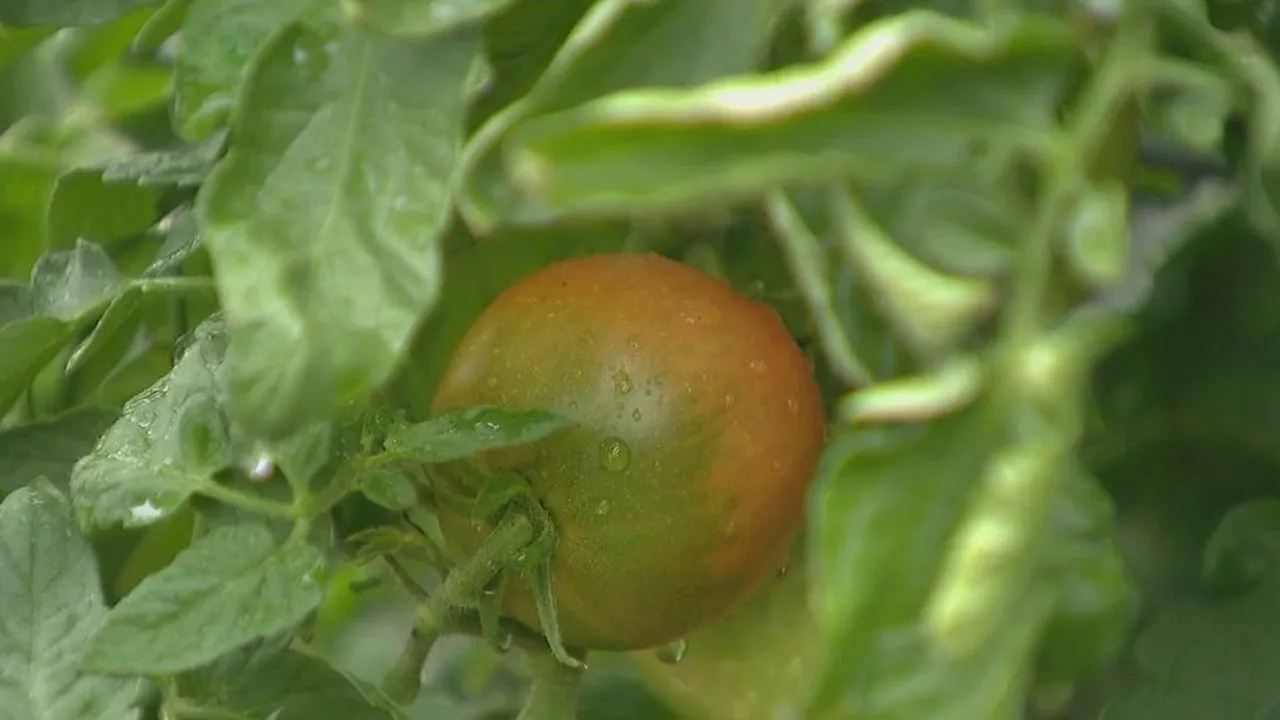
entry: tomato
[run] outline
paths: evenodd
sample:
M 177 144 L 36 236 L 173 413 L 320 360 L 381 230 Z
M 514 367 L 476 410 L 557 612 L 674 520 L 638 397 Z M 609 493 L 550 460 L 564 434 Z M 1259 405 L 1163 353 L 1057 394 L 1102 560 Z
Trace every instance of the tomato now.
M 574 419 L 578 425 L 532 445 L 487 453 L 478 459 L 484 469 L 520 472 L 554 521 L 558 538 L 551 579 L 564 643 L 585 649 L 630 650 L 668 643 L 731 612 L 776 572 L 802 523 L 802 505 L 823 443 L 824 415 L 813 369 L 771 307 L 740 295 L 729 285 L 678 262 L 653 254 L 611 253 L 553 263 L 505 290 L 478 318 L 458 347 L 437 389 L 433 411 L 485 404 L 516 410 L 546 409 Z M 459 562 L 473 554 L 487 535 L 464 513 L 441 509 L 440 524 L 448 552 Z M 527 582 L 509 583 L 503 609 L 523 624 L 540 628 Z

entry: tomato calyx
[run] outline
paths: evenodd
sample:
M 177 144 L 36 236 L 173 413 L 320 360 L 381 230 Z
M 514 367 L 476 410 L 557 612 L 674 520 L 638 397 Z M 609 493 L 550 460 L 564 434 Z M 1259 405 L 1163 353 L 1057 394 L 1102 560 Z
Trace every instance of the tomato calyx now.
M 557 544 L 556 528 L 550 515 L 534 495 L 527 481 L 521 475 L 509 471 L 489 475 L 471 465 L 471 477 L 482 476 L 486 479 L 471 506 L 472 523 L 495 528 L 480 549 L 466 562 L 450 571 L 438 593 L 431 600 L 431 614 L 446 622 L 462 613 L 478 615 L 482 637 L 499 652 L 510 647 L 510 634 L 501 626 L 502 598 L 513 575 L 527 576 L 535 601 L 540 626 L 552 656 L 566 667 L 585 670 L 585 665 L 562 642 L 551 577 L 551 565 Z

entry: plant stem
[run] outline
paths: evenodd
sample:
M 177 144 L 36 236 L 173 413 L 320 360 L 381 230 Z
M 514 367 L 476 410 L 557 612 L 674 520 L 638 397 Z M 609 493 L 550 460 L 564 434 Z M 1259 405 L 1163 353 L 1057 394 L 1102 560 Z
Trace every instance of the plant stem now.
M 577 710 L 583 670 L 569 667 L 548 652 L 529 652 L 528 657 L 529 668 L 533 677 L 533 685 L 517 720 L 574 720 Z
M 225 486 L 212 481 L 200 484 L 197 493 L 231 506 L 254 513 L 274 517 L 290 519 L 297 519 L 297 513 L 292 505 L 260 497 Z
M 513 513 L 492 533 L 479 550 L 466 564 L 457 567 L 449 573 L 432 604 L 433 615 L 437 618 L 448 618 L 456 607 L 476 607 L 481 594 L 497 574 L 507 567 L 518 552 L 530 544 L 534 537 L 534 528 L 529 518 L 520 513 Z
M 414 627 L 408 642 L 391 670 L 381 683 L 381 689 L 388 698 L 401 705 L 409 705 L 416 699 L 421 689 L 421 681 L 422 669 L 431 650 L 440 636 L 440 632 L 431 621 L 420 616 Z

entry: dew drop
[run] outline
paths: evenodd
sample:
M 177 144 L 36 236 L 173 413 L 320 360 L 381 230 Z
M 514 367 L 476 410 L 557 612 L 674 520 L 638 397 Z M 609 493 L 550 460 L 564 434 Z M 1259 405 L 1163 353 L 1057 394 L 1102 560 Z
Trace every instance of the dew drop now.
M 724 398 L 724 404 L 726 408 L 732 408 L 736 403 L 737 399 L 735 393 L 727 393 Z
M 788 574 L 789 570 L 789 566 L 785 563 L 779 567 L 776 572 L 776 576 L 779 578 L 783 578 Z
M 622 472 L 629 467 L 631 460 L 631 451 L 629 447 L 622 439 L 611 436 L 601 441 L 599 451 L 599 461 L 602 468 L 610 472 Z
M 799 409 L 799 405 L 798 401 L 794 398 L 787 398 L 787 407 L 789 412 L 793 414 L 798 413 Z
M 596 507 L 596 514 L 602 516 L 607 515 L 610 509 L 610 505 L 608 500 L 601 500 Z
M 678 664 L 684 660 L 688 651 L 688 640 L 682 638 L 656 650 L 655 653 L 656 658 L 661 662 L 668 665 L 674 665 Z
M 634 409 L 631 415 L 633 419 L 638 422 L 642 420 L 642 414 L 639 408 Z
M 749 366 L 752 372 L 758 375 L 762 375 L 766 373 L 768 369 L 768 367 L 765 361 L 758 359 L 754 359 L 749 362 Z
M 489 376 L 486 383 L 488 387 L 493 388 L 497 386 L 498 382 L 497 378 L 493 376 Z
M 259 455 L 250 462 L 247 470 L 250 481 L 261 482 L 271 478 L 275 470 L 275 461 L 268 455 L 264 453 Z
M 624 396 L 630 394 L 633 389 L 633 383 L 631 377 L 623 370 L 620 369 L 613 374 L 615 395 Z

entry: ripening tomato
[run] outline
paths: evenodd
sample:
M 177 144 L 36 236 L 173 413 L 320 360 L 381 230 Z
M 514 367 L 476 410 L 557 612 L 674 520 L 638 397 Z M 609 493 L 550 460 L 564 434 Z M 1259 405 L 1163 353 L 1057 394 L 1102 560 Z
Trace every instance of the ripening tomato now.
M 551 570 L 563 640 L 571 647 L 608 650 L 639 649 L 672 641 L 734 610 L 777 570 L 802 523 L 802 505 L 824 439 L 824 414 L 812 367 L 771 307 L 740 295 L 726 283 L 659 255 L 617 253 L 577 258 L 550 265 L 507 289 L 480 315 L 459 346 L 437 389 L 433 411 L 484 404 L 516 410 L 546 409 L 576 420 L 578 426 L 531 445 L 487 453 L 478 460 L 488 471 L 509 470 L 523 474 L 554 521 L 559 539 Z M 464 514 L 441 509 L 440 524 L 449 552 L 459 561 L 474 553 L 487 535 Z M 528 582 L 509 583 L 504 610 L 530 627 L 539 628 Z

